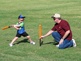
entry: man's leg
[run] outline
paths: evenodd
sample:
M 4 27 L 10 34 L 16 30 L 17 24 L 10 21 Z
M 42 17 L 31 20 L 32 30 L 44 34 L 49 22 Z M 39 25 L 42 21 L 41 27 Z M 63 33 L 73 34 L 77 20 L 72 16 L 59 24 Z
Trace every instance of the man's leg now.
M 63 43 L 59 45 L 59 49 L 63 49 L 68 48 L 73 46 L 73 41 L 71 40 L 72 41 L 66 40 L 65 39 Z
M 52 35 L 56 42 L 59 42 L 61 38 L 61 35 L 57 32 L 53 32 Z
M 17 37 L 15 37 L 11 42 L 9 45 L 11 46 L 9 47 L 12 47 L 14 42 L 19 38 Z

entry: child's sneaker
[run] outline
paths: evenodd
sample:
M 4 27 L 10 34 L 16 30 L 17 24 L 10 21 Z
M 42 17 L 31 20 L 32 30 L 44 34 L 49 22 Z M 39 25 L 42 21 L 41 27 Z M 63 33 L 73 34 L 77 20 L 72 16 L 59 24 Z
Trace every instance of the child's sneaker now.
M 29 43 L 35 45 L 35 42 L 32 41 Z
M 9 44 L 10 47 L 14 46 L 12 45 L 14 44 Z
M 72 39 L 73 43 L 73 47 L 76 47 L 76 43 L 74 39 Z

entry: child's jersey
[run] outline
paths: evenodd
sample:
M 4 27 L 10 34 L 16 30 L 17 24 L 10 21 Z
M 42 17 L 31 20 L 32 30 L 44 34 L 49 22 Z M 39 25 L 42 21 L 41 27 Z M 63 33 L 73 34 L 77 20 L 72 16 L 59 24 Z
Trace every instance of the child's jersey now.
M 25 22 L 23 22 L 15 24 L 20 26 L 20 28 L 21 29 L 17 30 L 17 33 L 21 34 L 25 32 L 24 23 Z

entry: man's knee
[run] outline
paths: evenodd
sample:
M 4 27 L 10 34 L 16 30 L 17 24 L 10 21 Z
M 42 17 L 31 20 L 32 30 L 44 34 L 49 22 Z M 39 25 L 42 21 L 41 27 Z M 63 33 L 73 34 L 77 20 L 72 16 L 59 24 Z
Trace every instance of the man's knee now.
M 54 38 L 56 36 L 58 32 L 53 32 L 52 35 Z
M 58 45 L 60 46 L 57 48 L 61 49 L 65 49 L 66 48 L 62 45 Z

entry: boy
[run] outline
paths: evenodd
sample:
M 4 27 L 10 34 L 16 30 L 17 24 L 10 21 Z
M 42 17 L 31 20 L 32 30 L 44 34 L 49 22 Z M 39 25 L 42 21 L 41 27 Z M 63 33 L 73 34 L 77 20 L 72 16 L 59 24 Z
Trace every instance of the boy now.
M 13 39 L 9 45 L 11 47 L 12 47 L 14 42 L 20 37 L 22 36 L 27 38 L 30 42 L 30 43 L 34 45 L 36 43 L 32 41 L 30 37 L 26 32 L 24 26 L 24 20 L 25 16 L 19 15 L 18 19 L 19 21 L 16 25 L 12 25 L 12 27 L 16 29 L 17 31 L 16 37 Z

